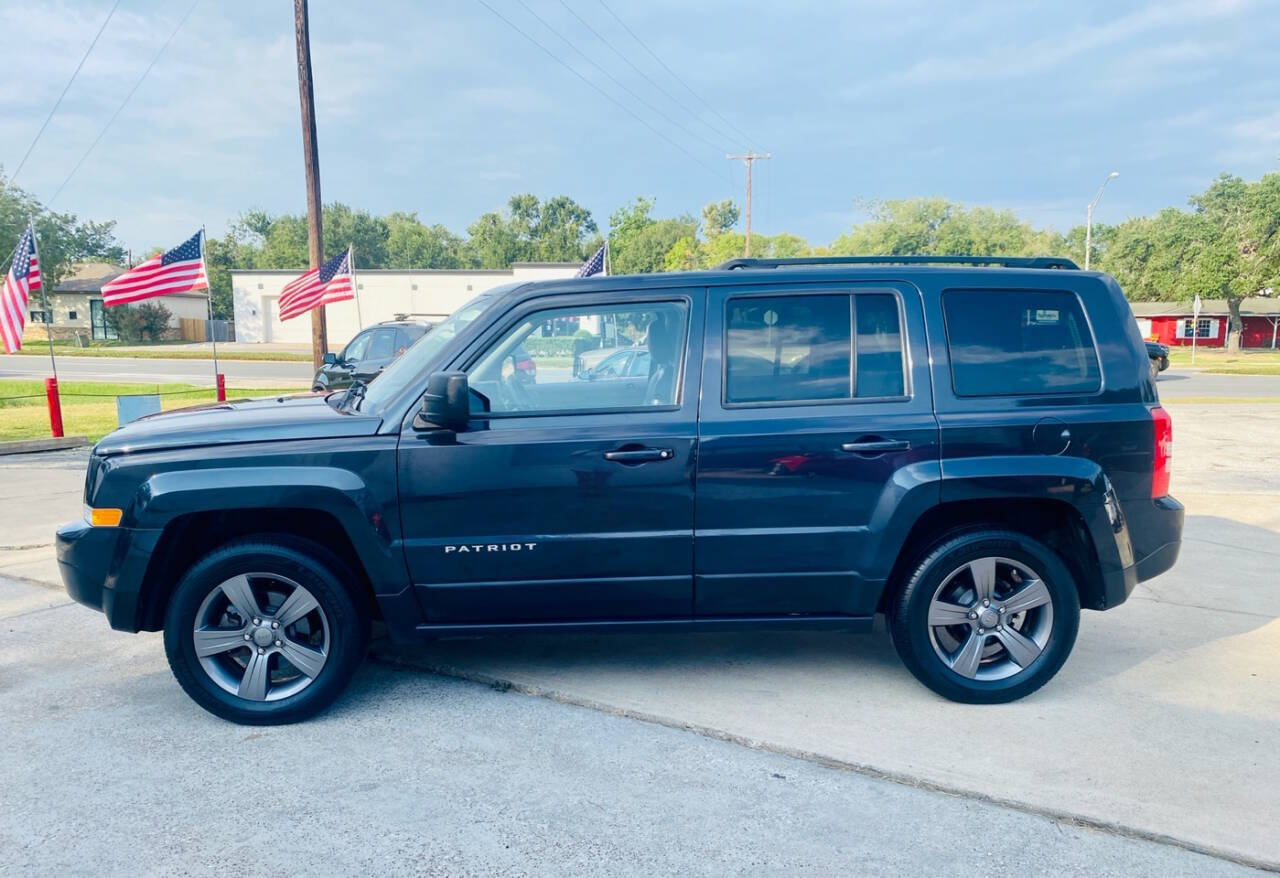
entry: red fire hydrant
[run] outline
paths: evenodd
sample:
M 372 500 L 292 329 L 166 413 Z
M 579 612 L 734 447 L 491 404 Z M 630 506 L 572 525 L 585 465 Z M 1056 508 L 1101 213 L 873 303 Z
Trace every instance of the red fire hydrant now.
M 216 373 L 216 398 L 218 402 L 226 402 L 225 376 L 222 373 Z

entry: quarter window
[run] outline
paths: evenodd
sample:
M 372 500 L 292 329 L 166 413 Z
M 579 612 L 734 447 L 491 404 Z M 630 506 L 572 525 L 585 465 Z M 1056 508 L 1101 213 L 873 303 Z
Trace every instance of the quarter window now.
M 905 394 L 904 360 L 899 312 L 896 297 L 891 294 L 834 294 L 730 298 L 726 316 L 724 401 L 728 404 L 747 404 L 851 400 L 857 398 L 902 398 Z
M 1009 290 L 949 290 L 942 297 L 953 386 L 959 396 L 1029 395 L 1096 392 L 1101 384 L 1099 364 L 1092 337 L 1077 296 L 1066 292 Z
M 468 371 L 469 386 L 488 401 L 488 411 L 498 414 L 536 414 L 620 410 L 677 405 L 679 377 L 686 344 L 687 304 L 683 302 L 640 303 L 535 311 L 490 347 Z M 643 356 L 643 369 L 635 368 Z

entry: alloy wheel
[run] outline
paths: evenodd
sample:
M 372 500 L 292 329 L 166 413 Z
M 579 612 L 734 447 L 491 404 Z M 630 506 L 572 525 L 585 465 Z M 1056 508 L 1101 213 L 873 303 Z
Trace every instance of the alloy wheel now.
M 943 580 L 931 599 L 928 615 L 929 636 L 936 656 L 953 671 L 963 677 L 978 680 L 1002 680 L 1022 672 L 1045 651 L 1053 626 L 1053 604 L 1050 591 L 1040 576 L 1023 563 L 1002 557 L 983 557 L 968 562 L 955 569 Z
M 209 591 L 196 614 L 192 635 L 195 652 L 202 668 L 212 681 L 225 691 L 251 701 L 276 701 L 296 694 L 309 686 L 322 672 L 330 653 L 330 628 L 328 619 L 313 594 L 297 582 L 275 574 L 251 573 L 231 577 Z

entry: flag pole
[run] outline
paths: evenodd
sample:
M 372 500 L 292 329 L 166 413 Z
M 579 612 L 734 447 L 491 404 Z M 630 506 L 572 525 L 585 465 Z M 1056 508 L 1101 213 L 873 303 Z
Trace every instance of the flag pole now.
M 29 215 L 29 229 L 31 236 L 32 245 L 40 275 L 40 288 L 44 321 L 46 328 L 47 338 L 52 371 L 56 383 L 57 377 L 56 360 L 54 354 L 52 331 L 51 311 L 49 307 L 45 277 L 44 266 L 40 263 L 38 242 L 34 228 L 33 218 Z
M 359 287 L 354 266 L 354 244 L 350 243 L 348 253 L 348 269 L 356 305 L 358 325 L 359 329 L 363 330 L 363 324 L 359 291 Z
M 212 354 L 216 388 L 219 383 L 219 372 L 216 343 L 216 331 L 213 323 L 212 304 L 212 290 L 207 269 L 205 246 L 206 232 L 205 226 L 202 225 L 200 236 L 200 249 L 202 269 L 206 285 L 206 294 L 209 322 L 209 336 L 212 343 Z M 220 398 L 224 393 L 219 393 Z

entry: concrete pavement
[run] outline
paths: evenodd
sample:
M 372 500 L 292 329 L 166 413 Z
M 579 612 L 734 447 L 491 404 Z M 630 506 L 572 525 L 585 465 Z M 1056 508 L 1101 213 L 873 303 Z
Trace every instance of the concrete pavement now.
M 603 713 L 371 662 L 358 673 L 349 697 L 316 721 L 288 728 L 245 728 L 219 721 L 190 704 L 169 676 L 158 635 L 123 636 L 104 629 L 100 616 L 43 587 L 0 583 L 0 741 L 0 875 L 344 874 L 415 875 L 820 875 L 1041 874 L 1091 876 L 1234 876 L 1256 874 L 1252 869 L 1150 841 L 1133 839 Z
M 1273 574 L 1280 557 L 1280 480 L 1273 464 L 1280 427 L 1280 406 L 1181 406 L 1172 401 L 1177 450 L 1172 487 L 1189 511 L 1182 559 L 1172 572 L 1140 587 L 1128 604 L 1109 613 L 1085 613 L 1076 649 L 1060 675 L 1039 693 L 1019 703 L 987 708 L 950 704 L 922 689 L 901 667 L 885 635 L 859 637 L 810 634 L 521 638 L 444 641 L 413 651 L 376 646 L 374 656 L 586 706 L 817 763 L 961 794 L 969 800 L 1002 802 L 1023 813 L 1051 814 L 1146 837 L 1158 837 L 1279 868 L 1280 743 L 1280 585 Z M 0 575 L 46 581 L 56 576 L 46 543 L 53 523 L 78 514 L 82 457 L 67 451 L 22 462 L 0 462 L 0 504 L 24 510 L 0 557 Z M 31 614 L 53 621 L 33 642 L 86 644 L 87 655 L 70 666 L 118 655 L 139 689 L 123 685 L 114 694 L 134 722 L 187 723 L 201 714 L 163 673 L 158 638 L 109 633 L 100 617 L 75 606 Z M 370 709 L 380 718 L 375 727 L 402 730 L 420 716 L 418 705 L 394 684 L 383 690 L 376 667 L 361 678 L 334 715 L 353 722 Z M 51 675 L 37 649 L 0 655 L 0 668 L 14 668 L 45 699 L 38 680 Z M 0 584 L 0 596 L 29 612 L 66 599 L 58 592 Z M 270 734 L 308 742 L 317 723 Z M 501 721 L 475 724 L 489 735 Z

